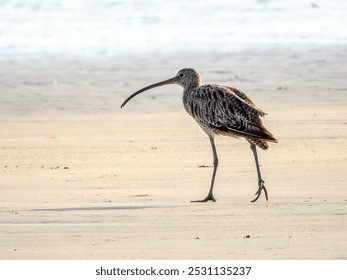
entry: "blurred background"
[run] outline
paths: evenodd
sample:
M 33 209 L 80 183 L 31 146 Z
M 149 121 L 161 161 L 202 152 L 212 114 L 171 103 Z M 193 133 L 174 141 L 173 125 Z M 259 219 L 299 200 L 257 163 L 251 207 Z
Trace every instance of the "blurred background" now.
M 278 47 L 302 48 L 317 45 L 341 45 L 347 43 L 347 1 L 337 0 L 322 1 L 294 0 L 289 1 L 281 0 L 231 0 L 169 1 L 151 0 L 147 1 L 137 0 L 130 1 L 118 0 L 10 0 L 0 2 L 0 49 L 2 55 L 19 54 L 37 55 L 44 54 L 84 55 L 92 56 L 100 54 L 113 56 L 156 53 L 166 55 L 174 52 L 197 51 L 231 52 L 251 48 L 260 49 Z
M 289 70 L 299 66 L 303 75 L 328 64 L 319 77 L 323 77 L 331 70 L 335 63 L 344 59 L 343 53 L 346 49 L 347 37 L 347 1 L 332 0 L 326 1 L 290 0 L 231 0 L 171 1 L 151 0 L 147 1 L 103 0 L 1 0 L 0 5 L 0 62 L 1 112 L 27 113 L 49 109 L 86 112 L 92 109 L 111 112 L 125 96 L 145 84 L 170 77 L 183 67 L 196 67 L 209 77 L 208 81 L 221 82 L 233 82 L 247 89 L 265 91 L 263 81 L 270 73 L 254 77 L 254 73 L 264 72 L 260 64 L 281 74 L 280 64 L 285 64 L 289 68 L 278 79 L 282 81 L 288 74 L 295 79 Z M 337 61 L 322 58 L 321 50 L 337 53 Z M 308 58 L 301 52 L 310 52 L 318 64 L 307 66 Z M 289 65 L 284 59 L 289 57 L 299 59 Z M 285 82 L 275 87 L 285 89 L 289 87 Z M 257 79 L 258 87 L 253 88 L 250 82 Z

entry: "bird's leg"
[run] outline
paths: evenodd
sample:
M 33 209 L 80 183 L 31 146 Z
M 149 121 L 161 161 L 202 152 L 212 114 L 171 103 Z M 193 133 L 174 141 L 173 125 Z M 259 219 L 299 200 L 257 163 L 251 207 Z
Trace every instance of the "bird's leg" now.
M 267 202 L 268 200 L 268 196 L 266 188 L 264 184 L 265 183 L 262 179 L 260 170 L 258 158 L 257 154 L 256 145 L 250 142 L 250 147 L 253 153 L 256 165 L 257 170 L 258 182 L 258 189 L 255 195 L 257 197 L 250 202 L 254 202 L 257 201 L 261 194 L 261 191 L 264 190 L 265 195 Z
M 213 162 L 214 167 L 212 176 L 210 189 L 208 194 L 206 198 L 202 200 L 190 201 L 193 202 L 206 202 L 210 200 L 214 202 L 216 201 L 213 195 L 213 189 L 215 178 L 216 173 L 218 165 L 218 158 L 216 149 L 213 136 L 211 136 L 209 135 L 210 142 L 212 147 L 214 161 Z

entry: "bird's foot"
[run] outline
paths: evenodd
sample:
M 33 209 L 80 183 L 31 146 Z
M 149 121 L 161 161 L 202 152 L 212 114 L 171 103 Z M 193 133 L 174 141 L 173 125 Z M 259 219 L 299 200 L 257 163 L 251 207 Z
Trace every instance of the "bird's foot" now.
M 216 200 L 212 194 L 209 194 L 205 199 L 201 200 L 190 201 L 193 203 L 199 203 L 206 202 L 210 200 L 214 202 L 216 202 Z
M 267 202 L 268 200 L 268 195 L 267 190 L 264 184 L 265 182 L 261 179 L 258 184 L 259 187 L 256 193 L 255 192 L 256 198 L 251 201 L 252 203 L 256 201 L 257 201 L 261 194 L 262 190 L 264 190 L 265 195 L 266 199 Z

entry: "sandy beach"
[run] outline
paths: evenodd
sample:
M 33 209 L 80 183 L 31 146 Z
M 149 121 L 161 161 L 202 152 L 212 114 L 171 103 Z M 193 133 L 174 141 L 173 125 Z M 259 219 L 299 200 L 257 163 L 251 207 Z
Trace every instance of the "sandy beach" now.
M 243 52 L 219 55 L 205 55 L 203 60 L 198 53 L 187 57 L 160 57 L 152 60 L 137 58 L 125 60 L 51 58 L 43 61 L 34 57 L 24 61 L 2 60 L 0 131 L 0 259 L 347 259 L 347 252 L 347 89 L 345 80 L 347 59 L 342 48 L 301 52 L 284 50 L 264 52 Z M 257 187 L 255 165 L 249 145 L 245 140 L 222 137 L 216 139 L 220 164 L 217 175 L 215 189 L 216 203 L 194 204 L 191 200 L 204 198 L 208 191 L 212 170 L 212 155 L 208 138 L 184 110 L 181 101 L 181 88 L 173 86 L 164 87 L 138 96 L 122 109 L 118 108 L 125 97 L 143 86 L 174 76 L 178 70 L 188 66 L 193 67 L 200 71 L 205 82 L 231 85 L 244 91 L 268 114 L 264 121 L 265 125 L 280 141 L 269 150 L 259 152 L 262 171 L 269 194 L 269 202 L 262 196 L 257 203 L 251 203 Z

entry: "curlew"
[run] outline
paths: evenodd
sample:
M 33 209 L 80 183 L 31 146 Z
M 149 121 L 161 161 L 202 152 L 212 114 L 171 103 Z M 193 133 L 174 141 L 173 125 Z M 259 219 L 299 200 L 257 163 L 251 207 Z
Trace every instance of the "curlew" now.
M 131 95 L 122 103 L 121 108 L 125 106 L 128 101 L 140 93 L 153 88 L 169 84 L 176 84 L 183 87 L 183 102 L 185 110 L 189 113 L 208 136 L 211 144 L 213 155 L 213 172 L 209 192 L 206 198 L 191 202 L 199 202 L 216 201 L 213 195 L 213 190 L 218 163 L 218 158 L 214 138 L 215 135 L 220 135 L 245 138 L 249 142 L 255 161 L 258 180 L 258 188 L 254 198 L 251 202 L 257 201 L 263 190 L 268 201 L 268 195 L 261 174 L 257 152 L 257 146 L 265 150 L 269 148 L 268 142 L 278 143 L 275 137 L 264 127 L 261 118 L 267 114 L 260 109 L 246 94 L 239 90 L 231 87 L 211 84 L 201 85 L 201 75 L 195 70 L 190 68 L 186 68 L 179 71 L 176 76 L 170 79 L 144 87 Z

